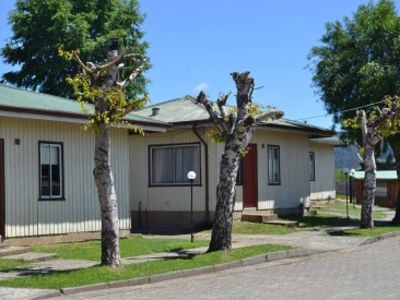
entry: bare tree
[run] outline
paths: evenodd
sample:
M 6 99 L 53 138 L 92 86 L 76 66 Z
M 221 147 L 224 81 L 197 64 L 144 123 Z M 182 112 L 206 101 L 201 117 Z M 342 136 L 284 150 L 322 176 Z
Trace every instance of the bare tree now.
M 231 249 L 231 240 L 233 221 L 234 195 L 236 186 L 236 180 L 239 164 L 240 155 L 245 155 L 246 149 L 255 132 L 257 125 L 262 121 L 268 119 L 277 119 L 283 116 L 283 112 L 275 109 L 264 112 L 258 111 L 252 103 L 252 95 L 255 88 L 254 79 L 250 76 L 250 72 L 233 72 L 231 75 L 236 85 L 237 92 L 236 97 L 236 109 L 227 109 L 226 104 L 229 94 L 222 95 L 218 98 L 217 103 L 218 111 L 202 90 L 197 98 L 197 102 L 202 104 L 207 110 L 217 130 L 217 134 L 220 140 L 225 143 L 220 166 L 219 183 L 217 187 L 217 200 L 214 223 L 210 245 L 208 252 Z

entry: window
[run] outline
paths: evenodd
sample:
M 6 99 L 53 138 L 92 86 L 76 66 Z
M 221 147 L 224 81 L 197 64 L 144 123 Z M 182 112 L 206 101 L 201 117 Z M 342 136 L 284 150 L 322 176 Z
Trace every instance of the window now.
M 313 152 L 309 152 L 309 171 L 310 181 L 315 181 L 315 153 Z
M 183 145 L 174 145 L 152 146 L 149 147 L 150 151 L 150 185 L 187 185 L 190 183 L 187 177 L 187 173 L 192 170 L 196 172 L 196 179 L 194 180 L 194 184 L 200 184 L 201 173 L 200 172 L 200 144 L 185 144 Z
M 387 183 L 383 181 L 377 181 L 376 186 L 376 190 L 375 194 L 376 198 L 387 198 L 388 196 L 388 194 Z
M 63 199 L 63 151 L 62 144 L 60 143 L 39 142 L 39 187 L 40 199 Z
M 278 185 L 281 183 L 280 172 L 280 147 L 278 146 L 272 145 L 268 145 L 268 184 L 271 185 Z

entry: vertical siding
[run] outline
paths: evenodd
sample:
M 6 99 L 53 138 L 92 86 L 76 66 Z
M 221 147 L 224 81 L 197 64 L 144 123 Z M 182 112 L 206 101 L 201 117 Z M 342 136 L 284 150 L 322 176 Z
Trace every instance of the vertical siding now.
M 310 188 L 311 192 L 310 197 L 311 200 L 333 199 L 336 197 L 335 184 L 335 177 L 334 154 L 334 147 L 331 145 L 327 145 L 315 143 L 309 143 L 309 151 L 313 151 L 315 154 L 315 181 L 310 182 Z
M 258 192 L 259 196 L 258 209 L 296 208 L 303 202 L 307 201 L 309 195 L 308 164 L 308 137 L 305 133 L 275 131 L 259 128 L 251 143 L 257 143 L 258 157 Z M 268 145 L 278 145 L 280 148 L 280 161 L 281 185 L 268 185 Z
M 130 156 L 131 172 L 130 176 L 131 192 L 131 210 L 138 211 L 141 202 L 141 209 L 151 211 L 164 211 L 162 212 L 172 211 L 177 212 L 190 210 L 190 186 L 181 186 L 151 187 L 148 182 L 149 174 L 149 164 L 148 149 L 149 145 L 173 144 L 186 143 L 198 143 L 200 142 L 191 129 L 172 130 L 167 133 L 148 133 L 144 136 L 136 135 L 130 137 Z M 201 153 L 201 186 L 194 186 L 194 211 L 205 211 L 205 155 L 204 146 L 200 143 Z M 212 149 L 209 149 L 210 153 L 210 160 L 212 160 Z M 210 197 L 213 193 L 211 187 L 210 189 Z M 213 210 L 214 206 L 210 204 L 210 209 Z M 210 173 L 214 172 L 211 167 Z
M 89 231 L 97 231 L 101 229 L 98 201 L 92 174 L 94 166 L 93 158 L 94 146 L 94 135 L 83 131 L 81 125 L 68 123 L 8 118 L 0 118 L 0 137 L 5 139 L 5 183 L 6 205 L 6 235 L 10 237 L 42 235 Z M 65 201 L 38 201 L 39 194 L 38 145 L 39 140 L 57 142 L 62 142 L 64 150 L 64 183 Z M 112 130 L 112 166 L 115 178 L 119 203 L 120 225 L 122 229 L 130 229 L 129 194 L 129 148 L 127 130 Z M 20 145 L 14 145 L 14 138 L 20 138 Z

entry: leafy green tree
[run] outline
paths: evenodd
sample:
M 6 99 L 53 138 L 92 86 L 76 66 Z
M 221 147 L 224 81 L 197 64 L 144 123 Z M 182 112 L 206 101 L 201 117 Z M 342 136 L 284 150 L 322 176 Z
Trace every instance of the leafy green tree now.
M 110 39 L 117 38 L 128 53 L 136 53 L 144 55 L 148 44 L 142 41 L 143 34 L 139 27 L 143 21 L 143 17 L 138 8 L 137 0 L 17 0 L 15 9 L 9 14 L 9 19 L 12 29 L 12 35 L 10 39 L 2 50 L 2 56 L 6 63 L 19 66 L 19 70 L 5 73 L 3 77 L 8 83 L 21 87 L 36 90 L 58 96 L 73 97 L 72 88 L 65 83 L 65 78 L 78 72 L 78 66 L 71 61 L 65 60 L 58 55 L 58 49 L 70 50 L 79 49 L 82 60 L 98 63 L 104 60 L 104 52 Z M 143 93 L 145 88 L 145 80 L 142 75 L 128 88 L 128 96 L 133 96 L 137 93 Z M 132 66 L 127 63 L 126 69 L 120 71 L 126 76 Z
M 335 122 L 339 123 L 354 116 L 354 111 L 347 110 L 384 100 L 384 96 L 391 96 L 400 95 L 400 18 L 397 13 L 394 2 L 390 0 L 381 0 L 375 4 L 371 2 L 360 6 L 351 18 L 347 17 L 340 21 L 331 22 L 326 24 L 326 31 L 321 40 L 321 45 L 312 48 L 309 57 L 313 74 L 313 81 L 319 92 L 322 100 L 328 113 L 332 114 Z M 397 171 L 400 179 L 400 134 L 395 134 L 387 139 L 394 150 L 397 166 Z M 400 195 L 399 193 L 396 210 L 396 215 L 393 221 L 400 224 Z M 371 110 L 373 106 L 366 108 L 367 114 Z M 352 131 L 358 133 L 359 141 L 362 141 L 358 131 Z

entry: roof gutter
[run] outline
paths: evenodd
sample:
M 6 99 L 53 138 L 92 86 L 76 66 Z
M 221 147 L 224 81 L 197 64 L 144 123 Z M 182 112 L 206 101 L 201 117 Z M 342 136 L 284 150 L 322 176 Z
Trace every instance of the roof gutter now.
M 209 207 L 210 203 L 209 190 L 209 163 L 208 146 L 207 142 L 204 140 L 200 133 L 200 129 L 195 123 L 192 128 L 193 132 L 203 145 L 205 150 L 205 200 L 205 204 L 206 222 L 209 223 L 210 221 L 210 211 Z

